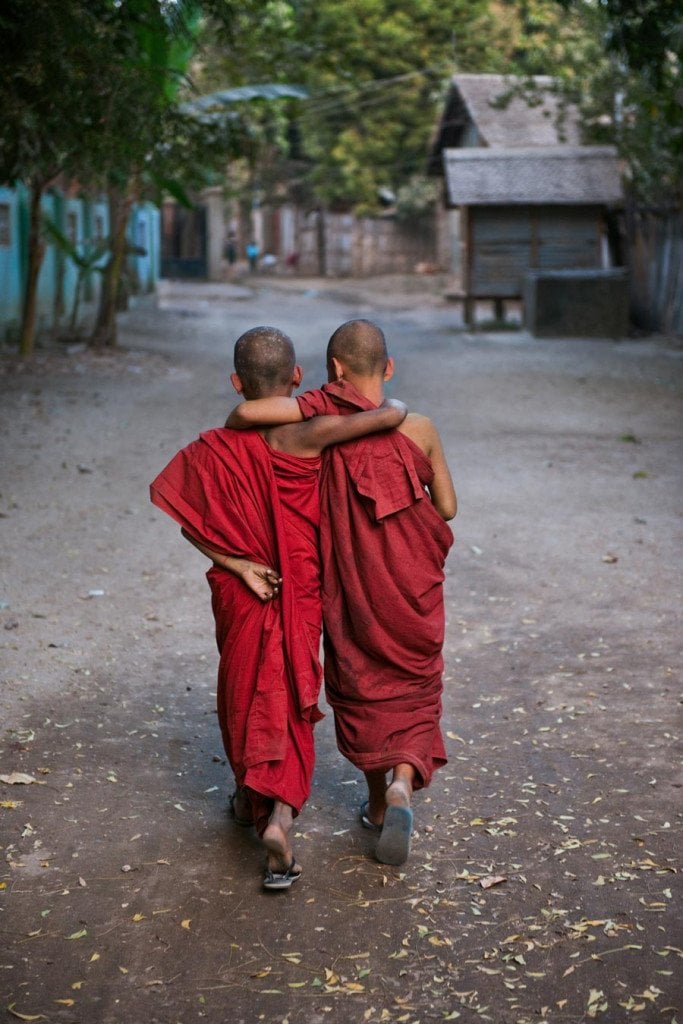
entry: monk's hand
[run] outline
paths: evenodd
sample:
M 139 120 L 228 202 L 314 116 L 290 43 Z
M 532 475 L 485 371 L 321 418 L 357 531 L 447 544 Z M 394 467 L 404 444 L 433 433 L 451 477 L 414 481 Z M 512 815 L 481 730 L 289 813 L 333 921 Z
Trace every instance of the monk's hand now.
M 282 579 L 274 569 L 262 564 L 246 561 L 243 565 L 240 575 L 244 583 L 264 602 L 270 601 L 278 595 Z
M 405 418 L 408 412 L 408 407 L 401 400 L 390 398 L 385 398 L 379 408 L 392 412 L 395 416 L 398 423 L 402 422 Z

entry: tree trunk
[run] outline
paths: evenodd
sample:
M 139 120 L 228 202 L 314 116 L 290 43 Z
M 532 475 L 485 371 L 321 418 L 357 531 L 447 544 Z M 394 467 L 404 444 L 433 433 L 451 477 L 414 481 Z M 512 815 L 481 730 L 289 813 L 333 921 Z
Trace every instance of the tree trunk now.
M 80 268 L 78 272 L 72 309 L 69 328 L 70 337 L 75 338 L 78 331 L 78 315 L 80 307 L 80 302 L 84 281 L 84 273 Z
M 125 256 L 127 224 L 135 196 L 132 181 L 123 195 L 115 188 L 109 189 L 109 197 L 111 221 L 111 256 L 103 276 L 97 320 L 91 338 L 92 343 L 98 347 L 114 347 L 117 342 L 117 328 L 116 319 L 118 290 Z
M 19 345 L 21 356 L 30 357 L 34 350 L 37 314 L 38 280 L 45 251 L 45 245 L 41 236 L 41 202 L 45 183 L 35 181 L 30 186 L 29 230 L 28 237 L 28 269 L 22 313 L 22 319 Z

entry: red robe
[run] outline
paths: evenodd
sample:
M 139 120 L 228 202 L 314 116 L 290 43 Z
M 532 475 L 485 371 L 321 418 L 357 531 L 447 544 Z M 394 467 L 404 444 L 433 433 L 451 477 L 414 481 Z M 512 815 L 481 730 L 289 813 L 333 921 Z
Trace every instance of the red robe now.
M 231 572 L 214 567 L 208 571 L 220 658 L 218 674 L 218 715 L 225 749 L 238 784 L 248 787 L 260 834 L 266 826 L 274 798 L 288 803 L 298 814 L 309 794 L 314 761 L 313 724 L 322 717 L 317 706 L 322 676 L 319 658 L 321 623 L 318 478 L 322 459 L 297 457 L 271 449 L 258 433 L 220 429 L 210 430 L 179 452 L 151 485 L 151 500 L 200 542 L 223 553 L 247 558 L 275 568 L 283 578 L 279 597 L 264 603 Z
M 412 764 L 417 771 L 416 789 L 429 784 L 434 770 L 447 762 L 440 728 L 444 637 L 443 566 L 454 535 L 434 508 L 425 489 L 434 477 L 430 461 L 408 437 L 393 430 L 336 446 L 325 451 L 320 487 L 326 694 L 334 713 L 338 746 L 342 754 L 361 770 L 389 770 L 402 761 Z M 305 419 L 319 414 L 348 413 L 374 407 L 371 403 L 343 381 L 297 397 Z

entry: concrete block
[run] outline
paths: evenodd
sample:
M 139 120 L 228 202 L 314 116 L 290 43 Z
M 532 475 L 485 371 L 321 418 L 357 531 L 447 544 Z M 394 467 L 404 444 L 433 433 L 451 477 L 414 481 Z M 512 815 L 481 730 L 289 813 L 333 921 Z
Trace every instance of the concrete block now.
M 543 338 L 562 337 L 592 337 L 621 338 L 627 334 L 629 322 L 628 312 L 629 302 L 627 272 L 622 268 L 609 269 L 530 270 L 525 279 L 524 325 L 532 335 Z

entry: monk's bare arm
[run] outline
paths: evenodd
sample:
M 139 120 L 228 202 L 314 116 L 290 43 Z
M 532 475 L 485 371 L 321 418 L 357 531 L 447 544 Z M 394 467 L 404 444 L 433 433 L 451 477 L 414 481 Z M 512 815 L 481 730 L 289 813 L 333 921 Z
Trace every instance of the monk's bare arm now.
M 410 413 L 399 429 L 409 437 L 430 459 L 434 472 L 434 478 L 429 487 L 430 498 L 436 510 L 444 520 L 453 519 L 457 512 L 457 497 L 438 432 L 432 421 L 426 416 Z
M 430 456 L 434 472 L 434 477 L 429 487 L 430 497 L 435 508 L 441 517 L 447 521 L 453 519 L 457 512 L 457 498 L 451 475 L 445 457 L 440 437 L 434 427 L 434 442 Z
M 198 541 L 188 533 L 185 529 L 181 529 L 182 536 L 219 567 L 224 569 L 239 577 L 247 587 L 251 590 L 263 601 L 269 601 L 279 593 L 279 586 L 282 581 L 276 571 L 269 567 L 250 560 L 228 555 L 211 548 Z
M 275 425 L 302 422 L 303 416 L 296 398 L 276 396 L 266 398 L 244 401 L 238 404 L 231 412 L 224 426 L 234 429 L 246 429 L 271 425 Z
M 304 457 L 313 457 L 330 445 L 356 439 L 367 434 L 397 427 L 405 418 L 408 409 L 402 402 L 387 398 L 379 408 L 343 416 L 333 414 L 317 416 L 304 421 L 298 402 L 294 398 L 274 397 L 242 402 L 233 409 L 225 425 L 234 429 L 265 427 L 267 440 L 274 448 Z
M 321 452 L 330 445 L 341 443 L 359 438 L 371 433 L 396 428 L 402 423 L 407 414 L 407 408 L 404 403 L 393 399 L 385 399 L 381 406 L 375 409 L 347 415 L 323 415 L 314 417 L 300 424 L 286 426 L 269 431 L 271 443 L 292 453 L 304 456 L 313 456 Z

